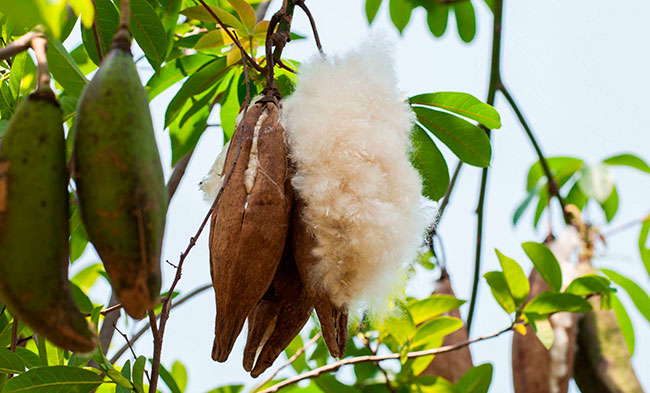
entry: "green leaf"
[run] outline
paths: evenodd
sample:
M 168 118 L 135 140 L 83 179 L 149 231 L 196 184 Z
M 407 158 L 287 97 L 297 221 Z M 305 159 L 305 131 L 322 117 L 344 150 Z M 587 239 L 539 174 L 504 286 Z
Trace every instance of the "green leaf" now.
M 442 338 L 447 335 L 452 333 L 463 327 L 463 323 L 460 319 L 448 316 L 440 316 L 418 327 L 411 342 L 411 348 L 415 348 L 430 341 L 434 337 Z
M 471 1 L 454 2 L 453 7 L 455 14 L 458 32 L 462 40 L 467 43 L 471 42 L 474 38 L 476 34 L 476 21 L 474 8 Z
M 214 57 L 196 53 L 192 55 L 179 57 L 173 61 L 169 62 L 164 66 L 150 78 L 145 87 L 147 91 L 149 99 L 151 100 L 171 86 L 188 76 L 192 75 L 198 70 L 207 65 L 207 63 L 215 59 Z
M 588 301 L 583 298 L 583 297 L 567 293 L 543 292 L 528 303 L 526 305 L 523 310 L 526 313 L 535 313 L 541 315 L 546 315 L 558 312 L 586 313 L 592 310 L 592 308 Z
M 413 302 L 408 305 L 408 309 L 415 324 L 418 325 L 435 317 L 443 314 L 455 309 L 457 309 L 466 302 L 450 295 L 440 294 L 434 294 L 427 298 Z
M 639 311 L 645 318 L 650 323 L 650 296 L 635 282 L 629 278 L 609 269 L 601 269 L 602 272 L 615 283 L 625 290 Z
M 509 314 L 516 311 L 516 304 L 509 290 L 507 281 L 503 272 L 497 271 L 493 271 L 483 274 L 490 288 L 493 296 L 500 306 Z
M 112 38 L 118 28 L 119 22 L 119 14 L 113 2 L 109 0 L 94 0 L 95 13 L 94 20 L 94 26 L 90 28 L 82 28 L 82 38 L 84 46 L 90 58 L 96 65 L 100 65 L 100 58 L 103 58 L 110 50 Z
M 325 373 L 321 375 L 315 379 L 314 378 L 314 383 L 325 393 L 358 393 L 358 390 L 339 381 L 338 381 L 334 375 Z
M 166 56 L 169 56 L 174 44 L 174 36 L 179 17 L 179 12 L 182 6 L 183 0 L 161 0 L 162 9 L 160 15 L 162 24 L 166 32 L 167 41 L 167 47 Z
M 227 0 L 230 4 L 235 10 L 244 26 L 249 33 L 252 33 L 257 22 L 256 13 L 252 6 L 243 0 Z
M 418 123 L 433 134 L 452 150 L 453 153 L 466 163 L 474 166 L 485 167 L 489 166 L 491 155 L 491 148 L 489 139 L 483 130 L 463 119 L 457 117 L 448 113 L 438 111 L 423 107 L 415 107 L 413 109 L 417 116 Z
M 161 21 L 154 9 L 146 0 L 131 0 L 130 8 L 131 10 L 131 30 L 134 38 L 144 53 L 147 59 L 154 69 L 158 71 L 167 54 L 167 34 Z
M 536 187 L 530 190 L 525 198 L 517 208 L 513 216 L 513 225 L 516 225 L 525 211 L 532 201 L 536 195 L 540 192 L 541 184 Z
M 97 373 L 80 368 L 63 366 L 53 366 L 35 368 L 13 378 L 6 383 L 4 387 L 3 393 L 21 392 L 22 393 L 47 393 L 54 392 L 79 393 L 86 393 L 91 391 L 103 383 L 103 378 Z
M 389 0 L 389 9 L 390 17 L 394 25 L 398 30 L 401 34 L 405 28 L 409 23 L 413 7 L 407 0 Z
M 174 380 L 182 393 L 186 390 L 188 376 L 187 375 L 187 371 L 184 365 L 179 361 L 175 361 L 172 366 L 171 371 Z
M 82 291 L 87 292 L 93 286 L 103 270 L 102 264 L 98 263 L 94 263 L 86 267 L 74 275 L 70 281 L 79 287 Z
M 639 236 L 638 243 L 640 255 L 643 263 L 649 275 L 650 275 L 650 248 L 646 247 L 646 245 L 650 231 L 650 216 L 648 216 L 643 222 Z
M 143 380 L 144 374 L 144 370 L 146 359 L 144 356 L 139 356 L 134 363 L 132 373 L 132 378 L 133 384 L 135 388 L 138 393 L 144 393 Z
M 93 309 L 93 305 L 88 297 L 79 287 L 72 283 L 70 283 L 70 288 L 76 305 L 82 313 L 90 313 Z
M 441 37 L 445 33 L 447 26 L 450 7 L 446 5 L 440 4 L 432 0 L 426 7 L 427 11 L 427 24 L 432 34 L 436 37 Z
M 169 133 L 171 141 L 172 153 L 172 165 L 175 166 L 177 162 L 194 148 L 206 128 L 208 119 L 210 112 L 210 105 L 217 93 L 216 88 L 188 101 L 181 112 L 182 116 L 176 119 L 169 127 Z
M 420 126 L 415 126 L 411 136 L 413 148 L 410 155 L 410 160 L 412 164 L 418 171 L 423 180 L 423 195 L 432 200 L 436 201 L 444 196 L 449 186 L 449 171 L 444 157 L 430 137 Z
M 83 89 L 88 81 L 83 73 L 78 67 L 72 57 L 59 41 L 53 39 L 48 37 L 47 55 L 49 68 L 52 74 L 56 80 L 67 92 L 76 97 L 80 96 Z
M 586 296 L 598 293 L 603 294 L 611 292 L 609 286 L 610 282 L 606 278 L 593 274 L 590 274 L 574 279 L 563 292 L 581 296 Z
M 159 367 L 160 375 L 160 376 L 172 393 L 182 393 L 171 373 L 170 373 L 161 363 Z
M 543 279 L 553 290 L 560 291 L 562 286 L 562 274 L 560 266 L 557 260 L 551 250 L 543 244 L 532 242 L 528 242 L 521 244 L 524 250 Z
M 14 59 L 9 76 L 9 87 L 12 94 L 16 101 L 19 102 L 21 97 L 29 93 L 36 85 L 36 67 L 28 52 L 22 52 L 14 57 Z
M 86 248 L 88 244 L 88 238 L 83 224 L 79 224 L 71 233 L 70 246 L 70 257 L 71 263 L 75 262 L 82 255 Z
M 629 316 L 625 308 L 617 296 L 613 295 L 612 298 L 612 308 L 615 312 L 620 329 L 626 343 L 626 345 L 631 357 L 634 353 L 635 345 L 635 339 L 634 328 Z
M 232 73 L 230 78 L 224 78 L 224 86 L 227 86 L 221 102 L 220 115 L 221 124 L 224 134 L 224 140 L 230 140 L 234 134 L 236 119 L 238 115 L 241 104 L 238 98 L 238 82 L 240 74 L 240 70 L 236 70 Z
M 578 158 L 568 157 L 548 157 L 546 160 L 551 171 L 556 180 L 560 175 L 565 176 L 568 174 L 573 174 L 582 169 L 584 162 Z M 534 188 L 545 175 L 540 162 L 538 161 L 531 166 L 527 175 L 527 183 L 526 190 L 529 191 Z
M 67 0 L 71 7 L 74 11 L 74 13 L 81 16 L 81 22 L 84 27 L 91 27 L 93 22 L 94 13 L 94 9 L 93 5 L 92 0 Z
M 194 50 L 198 50 L 216 48 L 224 46 L 225 44 L 224 38 L 221 29 L 209 31 L 201 35 L 201 36 L 194 46 Z
M 202 5 L 187 8 L 181 11 L 181 13 L 190 19 L 194 19 L 205 22 L 216 23 L 214 18 Z M 246 31 L 246 29 L 238 19 L 231 14 L 220 8 L 215 6 L 209 5 L 209 7 L 219 18 L 226 25 L 242 31 Z
M 10 16 L 11 24 L 11 35 L 21 35 L 25 33 L 38 25 L 42 25 L 44 29 L 56 38 L 60 38 L 62 33 L 67 14 L 66 2 L 61 1 L 57 2 L 42 0 L 32 0 L 10 1 L 0 1 L 0 12 L 6 16 Z
M 499 250 L 495 250 L 503 271 L 503 274 L 507 283 L 510 293 L 515 301 L 515 305 L 518 307 L 524 304 L 528 296 L 530 288 L 529 282 L 521 266 L 514 260 L 502 254 Z
M 605 201 L 600 204 L 601 207 L 605 215 L 607 222 L 611 222 L 617 212 L 619 206 L 619 202 L 618 193 L 616 187 L 614 186 L 609 196 Z
M 588 202 L 588 198 L 584 194 L 576 181 L 567 195 L 564 199 L 567 205 L 574 205 L 581 211 Z
M 20 347 L 16 347 L 16 354 L 19 355 L 25 365 L 30 369 L 36 367 L 41 366 L 40 358 L 37 354 L 26 348 Z
M 365 10 L 368 22 L 370 24 L 372 23 L 374 19 L 377 14 L 380 7 L 382 3 L 382 0 L 366 0 L 365 6 Z
M 88 54 L 83 44 L 80 44 L 74 49 L 70 53 L 72 58 L 79 69 L 84 75 L 86 75 L 97 69 L 97 66 L 93 63 Z
M 12 374 L 23 373 L 25 370 L 25 364 L 20 356 L 15 353 L 8 350 L 4 348 L 0 347 L 0 374 Z
M 548 350 L 552 347 L 554 340 L 554 331 L 548 319 L 543 319 L 535 321 L 536 329 L 536 334 L 538 338 L 543 345 Z
M 435 107 L 446 110 L 476 121 L 491 129 L 501 128 L 500 115 L 492 106 L 482 102 L 470 94 L 457 92 L 439 92 L 435 93 L 422 94 L 411 97 L 409 100 L 412 105 L 428 106 Z
M 493 365 L 486 363 L 472 368 L 465 373 L 457 383 L 456 387 L 460 393 L 487 393 L 491 383 L 493 372 Z
M 130 360 L 127 360 L 122 368 L 121 372 L 121 376 L 126 379 L 127 383 L 131 378 L 131 367 Z M 115 391 L 115 393 L 131 393 L 132 391 L 130 388 L 132 386 L 129 381 L 129 388 L 117 385 Z
M 229 69 L 226 63 L 227 61 L 225 57 L 221 57 L 207 64 L 189 77 L 168 105 L 165 115 L 165 128 L 169 126 L 179 114 L 188 99 L 216 85 L 222 77 L 226 74 Z
M 603 160 L 604 164 L 615 166 L 626 166 L 637 169 L 646 173 L 650 173 L 650 167 L 644 160 L 637 156 L 632 154 L 621 154 L 619 155 L 613 156 Z
M 16 102 L 14 97 L 9 86 L 9 84 L 6 80 L 1 82 L 0 87 L 0 112 L 3 118 L 7 119 L 12 115 L 14 110 L 16 106 Z
M 407 310 L 400 310 L 400 314 L 392 316 L 386 320 L 380 330 L 391 335 L 401 344 L 412 338 L 416 331 L 416 327 L 411 315 Z

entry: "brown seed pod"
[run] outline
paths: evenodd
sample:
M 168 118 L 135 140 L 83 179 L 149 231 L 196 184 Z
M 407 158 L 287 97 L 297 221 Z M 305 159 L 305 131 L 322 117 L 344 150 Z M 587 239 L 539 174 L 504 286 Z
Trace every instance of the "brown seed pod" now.
M 594 297 L 589 300 L 593 307 L 593 311 L 585 315 L 579 323 L 578 348 L 574 370 L 574 379 L 582 392 L 623 393 L 642 393 L 643 389 L 636 375 L 630 360 L 630 354 L 622 334 L 614 311 L 600 308 L 600 297 Z M 585 274 L 595 273 L 595 269 L 583 262 Z
M 225 160 L 224 172 L 228 173 L 234 165 L 233 173 L 225 187 L 211 219 L 210 244 L 211 274 L 215 291 L 217 310 L 212 358 L 221 362 L 226 360 L 249 313 L 257 304 L 269 287 L 281 258 L 288 230 L 291 198 L 286 196 L 287 163 L 283 129 L 279 122 L 279 109 L 274 102 L 257 102 L 249 107 L 237 128 Z
M 316 239 L 304 220 L 302 214 L 305 203 L 296 196 L 294 200 L 292 219 L 291 239 L 293 252 L 299 273 L 308 293 L 314 304 L 321 326 L 322 336 L 332 356 L 336 358 L 344 356 L 347 339 L 347 331 L 348 309 L 347 304 L 337 308 L 333 303 L 327 291 L 312 273 L 319 261 L 313 252 L 316 243 Z
M 551 348 L 547 350 L 539 340 L 531 326 L 526 326 L 526 336 L 518 333 L 513 334 L 512 355 L 514 389 L 516 393 L 567 393 L 568 385 L 572 372 L 576 342 L 577 315 L 568 313 L 558 313 L 549 319 L 556 337 Z M 540 293 L 551 289 L 534 268 L 529 275 L 530 289 L 528 300 L 529 301 Z
M 421 375 L 440 376 L 448 380 L 455 384 L 467 371 L 473 367 L 473 363 L 471 353 L 468 346 L 458 350 L 437 355 L 422 373 Z M 441 276 L 438 281 L 434 294 L 442 294 L 455 296 L 447 271 L 443 268 Z M 457 344 L 468 340 L 468 333 L 466 327 L 460 329 L 444 337 L 442 346 Z M 454 309 L 447 314 L 451 316 L 461 320 L 459 309 Z
M 249 333 L 244 355 L 244 367 L 253 377 L 257 377 L 273 364 L 275 360 L 305 325 L 314 307 L 310 297 L 308 296 L 300 278 L 290 246 L 288 241 L 283 256 L 270 288 L 248 317 Z M 256 356 L 257 360 L 253 369 Z

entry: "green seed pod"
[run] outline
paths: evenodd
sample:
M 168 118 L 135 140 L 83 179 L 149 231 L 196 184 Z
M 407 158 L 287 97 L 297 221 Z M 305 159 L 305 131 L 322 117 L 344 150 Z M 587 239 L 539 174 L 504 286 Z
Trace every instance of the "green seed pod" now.
M 32 328 L 37 333 L 61 348 L 77 352 L 88 353 L 93 351 L 98 343 L 96 333 L 76 307 L 71 292 L 67 275 L 68 269 L 68 181 L 66 163 L 66 151 L 61 111 L 50 90 L 32 94 L 21 103 L 11 119 L 6 133 L 0 142 L 0 296 L 12 314 Z
M 74 130 L 74 174 L 82 219 L 89 237 L 103 262 L 113 288 L 128 314 L 137 319 L 143 318 L 149 308 L 153 307 L 159 298 L 161 283 L 160 260 L 168 199 L 158 149 L 156 144 L 147 96 L 139 77 L 131 54 L 122 41 L 117 41 L 104 59 L 99 70 L 83 91 L 77 112 L 77 119 Z

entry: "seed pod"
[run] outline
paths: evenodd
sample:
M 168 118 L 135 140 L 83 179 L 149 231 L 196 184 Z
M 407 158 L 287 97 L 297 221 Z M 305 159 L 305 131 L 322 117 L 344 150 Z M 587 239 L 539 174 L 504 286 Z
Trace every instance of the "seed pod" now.
M 271 285 L 262 299 L 248 317 L 249 329 L 248 339 L 244 353 L 244 367 L 253 377 L 257 377 L 267 369 L 299 333 L 308 320 L 313 308 L 313 304 L 303 285 L 289 244 L 286 245 L 282 259 Z M 254 369 L 253 364 L 256 356 L 257 360 Z
M 548 351 L 539 340 L 531 326 L 526 326 L 526 336 L 518 333 L 513 334 L 512 355 L 512 361 L 514 388 L 516 393 L 567 393 L 568 385 L 572 372 L 576 342 L 577 316 L 570 313 L 558 313 L 549 318 L 555 337 L 553 344 Z M 542 292 L 551 290 L 535 269 L 529 274 L 530 290 L 528 301 Z M 567 275 L 566 269 L 564 265 L 562 274 Z
M 600 309 L 600 297 L 592 297 L 589 301 L 593 307 L 593 311 L 585 315 L 579 323 L 578 342 L 578 348 L 574 370 L 574 379 L 582 392 L 617 393 L 642 393 L 643 389 L 636 375 L 630 360 L 630 355 L 615 314 L 613 310 Z M 582 266 L 585 274 L 595 273 L 595 269 L 583 262 Z
M 304 204 L 297 196 L 294 200 L 294 208 L 292 214 L 292 224 L 291 237 L 292 247 L 299 273 L 308 293 L 312 300 L 321 324 L 322 336 L 332 356 L 336 358 L 344 356 L 347 339 L 347 330 L 348 308 L 346 304 L 338 307 L 333 304 L 329 294 L 322 285 L 317 276 L 313 274 L 315 267 L 319 262 L 318 258 L 314 255 L 314 250 L 316 241 L 312 231 L 308 227 L 302 216 Z
M 20 103 L 9 123 L 7 131 L 1 140 L 0 151 L 0 296 L 13 315 L 28 325 L 37 333 L 62 348 L 76 352 L 91 353 L 97 345 L 96 333 L 76 307 L 70 289 L 68 278 L 68 201 L 66 155 L 62 113 L 51 92 L 33 93 Z
M 210 238 L 211 273 L 215 290 L 217 310 L 212 358 L 221 362 L 226 360 L 248 315 L 258 303 L 270 286 L 281 258 L 288 230 L 291 198 L 286 196 L 285 183 L 287 174 L 286 151 L 284 141 L 284 131 L 278 121 L 279 109 L 274 102 L 257 102 L 249 107 L 237 128 L 225 159 L 224 173 L 228 174 L 232 169 L 232 175 L 224 187 L 223 192 L 212 216 Z
M 105 57 L 99 70 L 85 88 L 80 99 L 74 133 L 74 173 L 82 219 L 89 237 L 103 262 L 114 290 L 128 314 L 137 319 L 143 318 L 159 299 L 161 282 L 160 259 L 168 199 L 159 154 L 155 140 L 148 99 L 139 77 L 129 47 L 130 41 L 114 40 L 113 47 Z
M 472 357 L 468 345 L 458 350 L 446 353 L 436 355 L 433 360 L 422 373 L 421 375 L 440 376 L 455 384 L 467 371 L 473 367 Z M 447 271 L 443 268 L 441 276 L 437 283 L 434 294 L 442 294 L 455 296 Z M 444 337 L 442 346 L 457 344 L 468 340 L 468 335 L 466 327 L 464 327 Z M 460 319 L 461 317 L 458 309 L 454 309 L 447 314 L 451 316 Z

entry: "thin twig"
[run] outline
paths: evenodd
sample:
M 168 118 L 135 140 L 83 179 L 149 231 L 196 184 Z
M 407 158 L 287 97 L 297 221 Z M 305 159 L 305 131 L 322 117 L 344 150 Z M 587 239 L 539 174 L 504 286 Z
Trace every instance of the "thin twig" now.
M 114 324 L 113 326 L 115 330 L 116 331 L 123 337 L 126 343 L 126 344 L 130 350 L 132 355 L 134 359 L 137 359 L 138 357 L 133 348 L 131 343 L 128 338 L 128 336 L 124 333 Z
M 167 184 L 168 200 L 170 203 L 184 175 L 190 160 L 192 156 L 195 149 L 193 149 L 178 161 L 174 167 L 173 171 Z
M 477 208 L 477 221 L 476 244 L 474 273 L 471 298 L 469 311 L 466 323 L 468 334 L 470 330 L 473 318 L 478 292 L 478 285 L 480 274 L 482 243 L 482 239 L 484 220 L 484 210 L 487 187 L 488 175 L 488 167 L 482 169 L 482 173 L 479 198 Z M 496 93 L 501 85 L 501 79 L 500 66 L 503 6 L 503 0 L 495 0 L 493 4 L 493 14 L 494 12 L 491 58 L 490 80 L 486 102 L 491 106 L 495 105 Z M 482 127 L 490 138 L 490 130 Z
M 647 216 L 630 221 L 619 226 L 608 230 L 608 231 L 602 233 L 602 236 L 606 238 L 618 234 L 627 230 L 641 225 L 650 220 L 650 215 L 645 215 Z
M 440 221 L 443 215 L 448 204 L 453 190 L 456 184 L 459 175 L 463 165 L 462 161 L 459 160 L 457 164 L 453 174 L 446 192 L 440 204 L 434 221 L 431 225 L 428 231 L 429 235 L 427 242 L 431 249 L 433 248 L 433 238 L 437 233 L 437 229 Z
M 214 12 L 209 5 L 206 4 L 204 0 L 198 0 L 199 2 L 217 22 L 227 34 L 237 47 L 242 51 L 242 55 L 245 60 L 254 68 L 259 72 L 263 72 L 263 68 L 256 63 L 255 60 L 250 57 L 243 48 L 242 44 L 239 40 L 228 28 Z
M 323 51 L 317 28 L 313 16 L 308 8 L 305 4 L 303 0 L 296 1 L 296 5 L 300 7 L 304 11 L 308 18 L 312 29 L 317 47 L 322 56 L 324 56 L 324 51 Z
M 117 303 L 99 312 L 101 313 L 99 314 L 106 315 L 112 312 L 120 310 L 123 307 L 121 303 Z
M 0 60 L 7 60 L 12 57 L 30 48 L 32 39 L 35 36 L 41 34 L 37 32 L 31 31 L 11 42 L 7 45 L 1 48 L 0 49 Z
M 342 366 L 367 362 L 376 362 L 393 359 L 398 359 L 402 358 L 402 354 L 397 353 L 393 353 L 388 355 L 370 355 L 347 358 L 318 368 L 288 379 L 262 391 L 259 393 L 274 393 L 287 386 L 298 383 L 300 381 L 317 377 L 322 374 L 336 371 Z M 406 357 L 410 359 L 450 352 L 467 346 L 477 342 L 483 341 L 497 337 L 511 330 L 514 327 L 511 325 L 505 329 L 493 334 L 438 348 L 412 352 L 407 353 Z
M 18 331 L 18 326 L 19 322 L 16 317 L 14 317 L 12 327 L 12 333 L 10 346 L 10 350 L 11 352 L 15 352 L 17 344 L 18 339 L 17 335 Z
M 565 209 L 565 203 L 562 197 L 560 196 L 558 186 L 546 159 L 532 131 L 522 112 L 519 108 L 514 98 L 502 82 L 500 82 L 499 90 L 507 100 L 525 131 L 538 157 L 541 166 L 547 179 L 548 190 L 551 197 L 555 196 L 559 202 L 561 206 L 565 223 L 570 224 L 571 222 L 571 216 Z
M 175 301 L 171 307 L 171 309 L 178 307 L 200 294 L 213 287 L 211 284 L 206 284 L 195 289 L 184 296 Z M 131 342 L 134 343 L 140 339 L 150 328 L 150 323 L 146 323 L 143 327 L 134 334 L 131 339 Z M 122 355 L 128 350 L 128 346 L 124 345 L 111 357 L 110 362 L 113 363 L 117 362 Z M 160 318 L 160 314 L 156 317 L 156 318 Z
M 307 343 L 302 347 L 296 351 L 296 353 L 292 356 L 281 366 L 277 369 L 264 381 L 257 386 L 251 393 L 257 393 L 261 387 L 265 385 L 271 381 L 276 377 L 278 373 L 292 364 L 296 360 L 310 347 L 321 337 L 321 333 L 319 332 Z
M 107 350 L 112 340 L 114 332 L 114 328 L 113 325 L 116 324 L 120 317 L 121 313 L 110 313 L 105 316 L 104 321 L 100 330 L 99 337 L 100 343 L 102 349 Z M 114 292 L 112 292 L 109 301 L 109 308 L 114 306 L 118 304 L 119 300 Z

